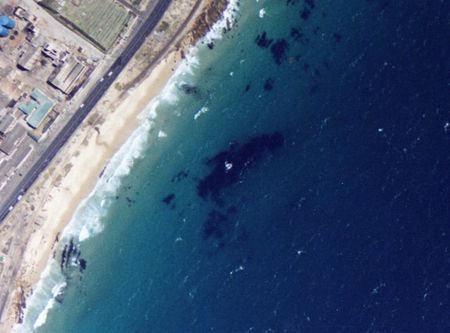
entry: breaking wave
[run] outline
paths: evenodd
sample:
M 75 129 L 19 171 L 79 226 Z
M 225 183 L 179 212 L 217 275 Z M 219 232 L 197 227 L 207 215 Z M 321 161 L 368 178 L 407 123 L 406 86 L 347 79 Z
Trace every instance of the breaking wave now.
M 206 36 L 187 52 L 186 58 L 180 63 L 174 73 L 158 96 L 151 101 L 139 117 L 140 125 L 132 134 L 108 163 L 93 190 L 80 204 L 62 234 L 59 249 L 71 239 L 76 240 L 80 243 L 100 233 L 104 229 L 103 218 L 107 213 L 121 184 L 123 177 L 129 174 L 136 160 L 141 158 L 147 146 L 151 130 L 157 117 L 158 108 L 161 103 L 176 105 L 180 98 L 180 92 L 177 86 L 186 79 L 191 79 L 195 74 L 195 70 L 200 64 L 198 52 L 204 43 L 214 41 L 222 38 L 223 31 L 233 26 L 239 6 L 239 0 L 231 0 L 223 14 L 223 18 L 214 24 Z M 27 305 L 25 310 L 23 323 L 14 327 L 14 332 L 33 332 L 46 323 L 48 313 L 56 305 L 58 296 L 64 293 L 67 283 L 57 260 L 51 257 L 32 294 L 27 299 Z M 202 113 L 208 111 L 203 109 Z

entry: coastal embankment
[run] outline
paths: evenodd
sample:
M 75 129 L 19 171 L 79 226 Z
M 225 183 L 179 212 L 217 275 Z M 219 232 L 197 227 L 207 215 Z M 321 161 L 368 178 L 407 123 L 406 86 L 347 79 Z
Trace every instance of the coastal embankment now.
M 0 267 L 0 319 L 0 331 L 9 333 L 15 324 L 22 321 L 27 301 L 59 243 L 61 234 L 82 200 L 88 196 L 95 186 L 102 171 L 114 155 L 132 134 L 142 121 L 139 117 L 151 100 L 159 94 L 190 47 L 200 39 L 222 15 L 223 10 L 227 7 L 228 0 L 202 0 L 180 1 L 174 0 L 162 20 L 156 35 L 152 35 L 121 74 L 116 82 L 56 157 L 0 228 L 1 245 L 8 247 L 8 256 Z

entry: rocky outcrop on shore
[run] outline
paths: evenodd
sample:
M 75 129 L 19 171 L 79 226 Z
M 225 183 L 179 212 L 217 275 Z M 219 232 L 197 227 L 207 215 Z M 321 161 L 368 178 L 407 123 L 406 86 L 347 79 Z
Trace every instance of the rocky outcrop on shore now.
M 213 25 L 221 19 L 225 10 L 229 4 L 230 0 L 210 0 L 205 3 L 202 9 L 201 13 L 197 16 L 192 24 L 192 27 L 187 33 L 181 42 L 177 44 L 177 49 L 181 51 L 181 56 L 184 57 L 184 51 L 189 47 L 194 45 L 209 32 Z M 226 30 L 229 30 L 233 22 L 227 22 L 227 26 Z
M 70 267 L 75 267 L 79 269 L 80 273 L 83 273 L 87 266 L 87 261 L 81 257 L 81 252 L 78 247 L 74 242 L 73 238 L 65 245 L 61 254 L 60 264 L 61 272 L 68 277 L 70 276 L 71 272 Z
M 25 289 L 21 286 L 19 286 L 15 294 L 14 310 L 15 320 L 19 324 L 23 322 L 24 314 L 24 310 L 26 307 L 26 297 L 27 297 Z
M 146 49 L 142 51 L 140 57 L 136 56 L 127 70 L 127 77 L 121 81 L 120 90 L 125 92 L 146 77 L 154 64 L 166 54 L 175 49 L 182 55 L 190 46 L 194 45 L 210 31 L 213 25 L 223 17 L 223 13 L 229 4 L 230 0 L 174 0 L 174 6 L 166 14 L 161 23 L 162 28 L 166 27 L 167 31 L 156 30 L 146 43 Z M 19 274 L 20 280 L 11 280 L 11 286 L 5 294 L 5 302 L 0 311 L 1 322 L 0 327 L 1 333 L 5 329 L 10 330 L 13 324 L 23 322 L 27 298 L 33 293 L 32 284 L 38 267 L 34 264 L 30 265 L 27 261 L 21 268 Z M 70 278 L 81 277 L 87 266 L 86 260 L 80 257 L 79 250 L 72 240 L 63 246 L 61 253 L 53 252 L 53 257 L 58 256 L 60 266 L 62 273 Z M 182 86 L 183 92 L 199 97 L 200 93 L 195 86 Z M 231 28 L 232 22 L 223 29 L 227 31 Z M 54 245 L 59 244 L 59 237 L 57 236 Z M 38 225 L 27 222 L 27 225 Z M 143 52 L 150 49 L 149 53 Z
M 223 17 L 223 14 L 231 0 L 173 0 L 172 4 L 162 19 L 154 34 L 151 35 L 137 53 L 128 70 L 128 77 L 126 81 L 116 83 L 115 87 L 123 93 L 135 86 L 145 78 L 156 63 L 174 49 L 183 58 L 190 47 L 194 45 L 209 32 L 213 25 Z M 224 30 L 229 30 L 234 22 L 227 22 L 227 26 Z M 214 46 L 213 41 L 207 45 L 211 50 Z
M 222 18 L 223 13 L 229 4 L 229 0 L 210 0 L 209 4 L 205 5 L 205 9 L 196 19 L 193 24 L 193 28 L 189 31 L 188 35 L 188 39 L 190 39 L 191 45 L 195 44 L 199 40 L 207 34 L 214 24 Z M 232 25 L 229 22 L 228 26 Z

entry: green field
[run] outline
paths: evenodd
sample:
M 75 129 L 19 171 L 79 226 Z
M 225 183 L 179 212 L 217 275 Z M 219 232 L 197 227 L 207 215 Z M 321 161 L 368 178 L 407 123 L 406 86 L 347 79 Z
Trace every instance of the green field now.
M 62 2 L 55 0 L 44 0 L 39 2 L 40 5 L 47 9 L 60 20 L 79 31 L 84 36 L 104 51 L 109 50 L 113 45 L 119 35 L 130 20 L 134 15 L 126 10 L 125 8 L 113 0 L 66 0 Z

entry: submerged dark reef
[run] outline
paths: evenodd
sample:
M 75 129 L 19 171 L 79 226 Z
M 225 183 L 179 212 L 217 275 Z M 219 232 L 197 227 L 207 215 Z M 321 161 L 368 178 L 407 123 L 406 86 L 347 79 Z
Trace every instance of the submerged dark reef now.
M 203 225 L 203 238 L 206 239 L 213 237 L 219 239 L 223 237 L 224 233 L 223 228 L 227 223 L 228 219 L 226 215 L 217 210 L 212 210 L 208 215 L 207 219 Z
M 70 273 L 70 266 L 77 267 L 82 274 L 87 267 L 87 261 L 81 257 L 81 252 L 78 248 L 74 242 L 72 238 L 67 245 L 65 245 L 61 254 L 60 265 L 61 271 L 67 275 Z
M 202 227 L 200 231 L 202 238 L 219 248 L 238 239 L 244 239 L 249 236 L 245 230 L 246 237 L 237 237 L 242 230 L 234 225 L 235 215 L 227 210 L 227 206 L 231 204 L 227 198 L 226 189 L 245 180 L 245 176 L 249 169 L 256 166 L 266 154 L 272 154 L 284 144 L 284 136 L 278 132 L 255 135 L 242 143 L 232 142 L 224 150 L 209 158 L 206 162 L 209 171 L 199 178 L 195 178 L 183 171 L 173 177 L 171 183 L 177 183 L 183 179 L 188 178 L 195 182 L 197 194 L 204 201 L 213 206 L 202 222 Z M 285 34 L 279 34 L 275 31 L 264 29 L 259 30 L 253 40 L 254 45 L 264 54 L 271 58 L 274 65 L 282 67 L 288 66 L 297 73 L 297 77 L 305 81 L 309 81 L 305 92 L 307 96 L 313 96 L 320 92 L 322 80 L 330 70 L 329 59 L 317 60 L 310 57 L 305 49 L 313 47 L 320 37 L 321 42 L 326 35 L 326 42 L 335 45 L 343 40 L 340 32 L 325 32 L 318 24 L 314 17 L 319 15 L 325 17 L 326 13 L 318 7 L 314 0 L 286 0 L 285 5 L 290 6 L 297 13 L 298 21 L 293 21 L 291 26 L 287 27 Z M 257 84 L 248 80 L 243 86 L 243 92 L 247 93 L 255 87 L 259 86 L 265 94 L 272 93 L 282 89 L 282 82 L 278 82 L 278 78 L 272 75 L 261 78 L 261 82 Z M 185 94 L 195 98 L 202 98 L 203 92 L 202 86 L 184 84 L 177 87 Z M 173 211 L 177 208 L 176 201 L 179 197 L 175 189 L 162 198 L 162 204 Z M 215 45 L 213 41 L 206 46 L 211 50 L 215 49 Z M 233 34 L 228 34 L 226 38 L 234 38 Z M 212 67 L 207 70 L 212 72 Z
M 225 149 L 206 161 L 206 165 L 210 168 L 210 172 L 206 174 L 203 178 L 192 178 L 197 184 L 197 194 L 201 199 L 206 200 L 210 199 L 213 206 L 205 219 L 202 223 L 200 232 L 203 240 L 209 240 L 216 250 L 224 247 L 228 244 L 237 244 L 246 241 L 249 235 L 245 227 L 235 225 L 233 221 L 238 210 L 233 206 L 225 207 L 225 199 L 223 192 L 226 188 L 243 180 L 246 173 L 267 155 L 273 154 L 277 150 L 283 146 L 285 140 L 283 135 L 277 132 L 258 135 L 250 138 L 244 144 L 232 143 Z M 174 193 L 168 193 L 162 200 L 163 204 L 172 210 L 176 209 L 176 201 L 177 195 Z M 177 183 L 188 177 L 188 172 L 181 171 L 171 178 L 171 183 Z M 269 78 L 267 84 L 274 84 Z
M 278 132 L 270 134 L 265 134 L 251 138 L 248 142 L 241 146 L 237 143 L 233 143 L 229 145 L 228 149 L 221 152 L 206 162 L 207 165 L 212 168 L 211 172 L 205 177 L 199 180 L 197 187 L 197 192 L 200 197 L 204 199 L 209 197 L 217 203 L 221 204 L 220 196 L 223 189 L 236 183 L 248 169 L 254 165 L 266 152 L 272 153 L 283 145 L 284 141 L 283 135 Z
M 184 83 L 179 86 L 179 89 L 185 93 L 186 95 L 190 95 L 197 98 L 202 98 L 201 92 L 199 88 L 195 86 L 187 84 L 188 83 Z

